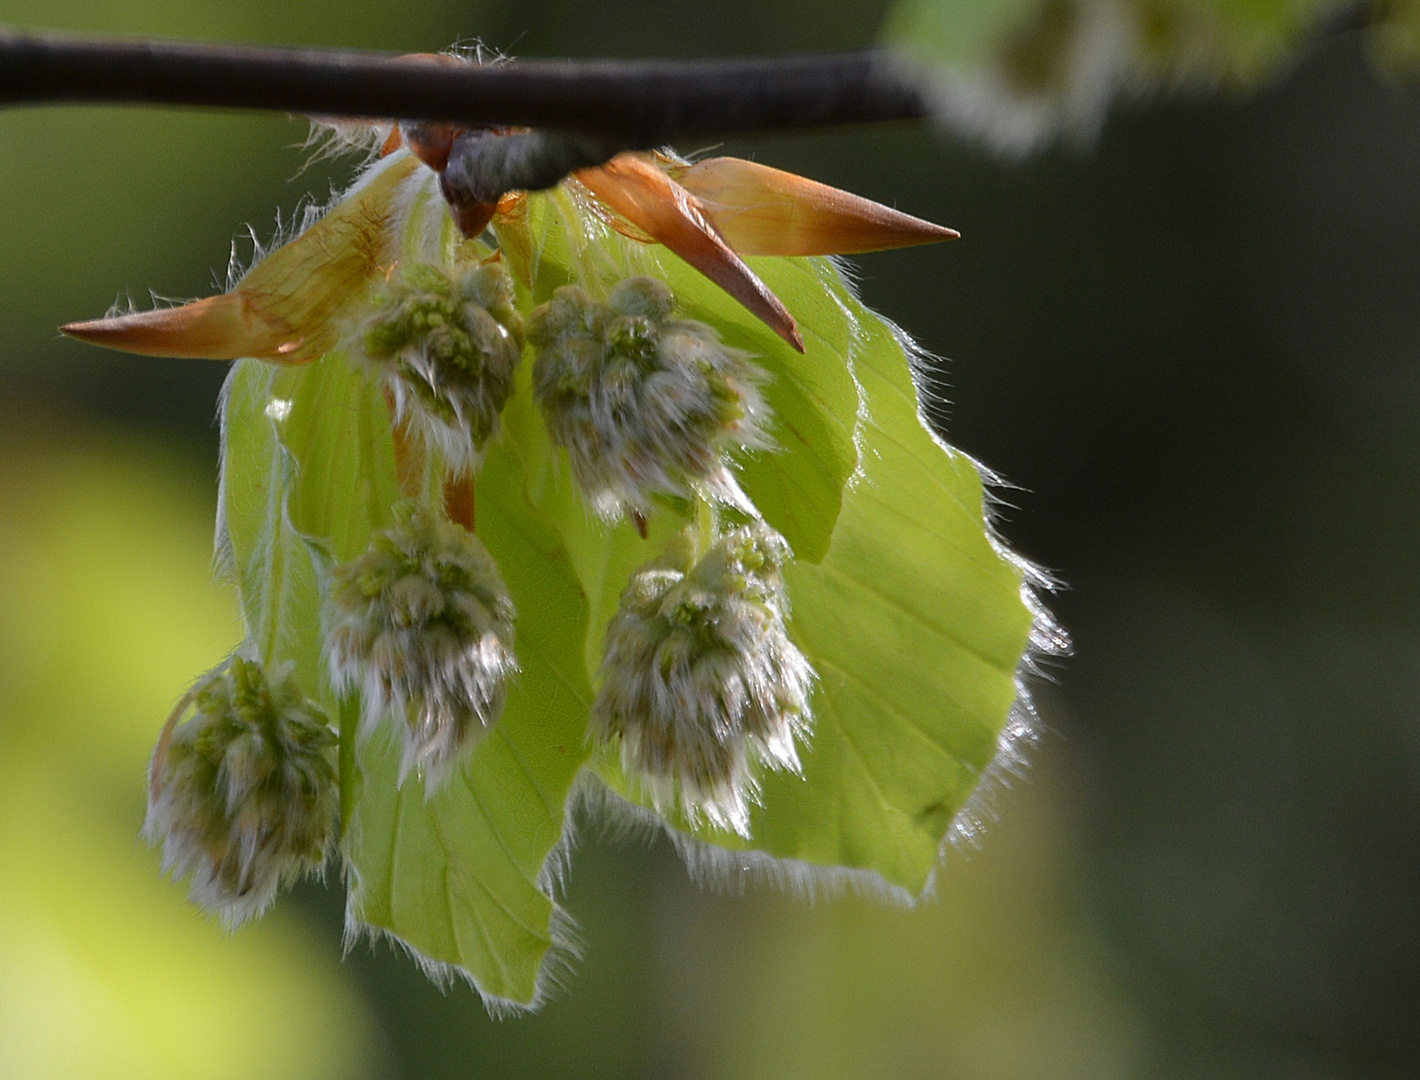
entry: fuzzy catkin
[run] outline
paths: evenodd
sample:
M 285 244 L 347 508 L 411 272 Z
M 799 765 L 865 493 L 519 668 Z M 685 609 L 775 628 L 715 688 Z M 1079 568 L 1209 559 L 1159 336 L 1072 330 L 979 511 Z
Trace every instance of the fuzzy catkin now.
M 759 522 L 726 533 L 696 561 L 691 530 L 679 536 L 661 558 L 642 567 L 631 577 L 608 629 L 601 688 L 592 710 L 591 735 L 601 743 L 619 740 L 624 769 L 645 786 L 660 810 L 677 803 L 693 822 L 701 813 L 715 826 L 749 835 L 749 804 L 757 794 L 756 766 L 799 771 L 796 740 L 807 737 L 811 723 L 809 699 L 815 676 L 811 666 L 787 635 L 788 599 L 781 571 L 791 554 L 782 536 Z
M 512 278 L 500 263 L 490 262 L 443 268 L 425 263 L 403 267 L 372 300 L 372 308 L 349 341 L 352 352 L 370 368 L 393 399 L 396 419 L 427 445 L 437 448 L 455 472 L 472 473 L 486 444 L 498 431 L 500 414 L 512 392 L 523 339 L 523 320 L 515 308 Z
M 397 509 L 395 527 L 373 538 L 367 553 L 335 569 L 328 617 L 327 658 L 332 681 L 337 690 L 362 694 L 365 733 L 391 715 L 403 744 L 401 783 L 413 767 L 423 772 L 427 793 L 437 790 L 462 755 L 496 722 L 504 706 L 509 678 L 515 673 L 515 606 L 493 558 L 476 535 L 423 509 L 407 504 Z
M 567 450 L 574 478 L 596 514 L 611 521 L 628 511 L 647 514 L 654 495 L 686 496 L 698 491 L 731 502 L 743 501 L 728 467 L 733 450 L 771 446 L 766 429 L 770 413 L 758 388 L 766 376 L 745 352 L 725 346 L 711 326 L 673 317 L 676 299 L 666 284 L 643 276 L 619 282 L 604 304 L 577 286 L 560 287 L 529 319 L 529 338 L 539 351 L 534 368 L 534 386 L 552 441 Z
M 163 869 L 178 878 L 191 875 L 190 898 L 234 927 L 263 912 L 281 887 L 305 872 L 319 869 L 334 838 L 337 785 L 332 759 L 336 738 L 323 713 L 297 688 L 290 663 L 268 673 L 256 662 L 236 655 L 228 665 L 203 677 L 189 694 L 194 715 L 175 729 L 154 755 L 144 837 L 163 846 Z

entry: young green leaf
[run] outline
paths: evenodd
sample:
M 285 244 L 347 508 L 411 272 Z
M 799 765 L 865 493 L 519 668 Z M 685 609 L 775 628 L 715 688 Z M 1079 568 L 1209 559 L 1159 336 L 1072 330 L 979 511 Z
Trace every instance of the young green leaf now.
M 811 889 L 834 880 L 833 868 L 869 871 L 860 884 L 883 883 L 912 898 L 926 888 L 950 823 L 966 804 L 994 756 L 1018 691 L 1016 673 L 1032 627 L 1033 614 L 1022 598 L 1022 570 L 992 543 L 985 517 L 983 482 L 976 464 L 936 440 L 920 420 L 905 338 L 859 302 L 831 265 L 811 265 L 824 291 L 853 315 L 854 334 L 843 358 L 865 395 L 861 471 L 848 487 L 829 550 L 819 564 L 798 560 L 785 571 L 794 608 L 791 633 L 820 676 L 812 704 L 817 723 L 801 777 L 781 772 L 765 776 L 762 803 L 751 812 L 752 843 L 725 832 L 675 823 L 686 835 L 730 851 L 755 850 L 797 863 L 769 869 L 768 874 Z M 744 862 L 703 848 L 694 855 L 706 875 L 722 877 Z M 599 766 L 613 791 L 636 800 L 635 786 L 604 760 Z
M 382 733 L 360 744 L 354 723 L 342 724 L 343 852 L 350 872 L 350 929 L 387 931 L 414 952 L 432 975 L 469 977 L 488 999 L 533 1006 L 542 991 L 545 954 L 551 946 L 567 944 L 564 922 L 539 877 L 562 835 L 566 794 L 585 755 L 582 734 L 590 695 L 582 655 L 587 611 L 561 542 L 528 501 L 513 439 L 490 451 L 479 481 L 480 535 L 498 561 L 518 606 L 521 671 L 504 718 L 447 789 L 426 800 L 421 783 L 398 784 L 399 755 Z M 397 494 L 388 412 L 374 387 L 342 354 L 334 353 L 313 364 L 261 378 L 271 368 L 245 361 L 235 369 L 224 418 L 229 440 L 224 475 L 226 517 L 254 626 L 272 626 L 275 656 L 298 660 L 302 671 L 318 671 L 321 640 L 311 577 L 302 588 L 262 589 L 262 583 L 281 576 L 281 558 L 309 567 L 313 550 L 322 564 L 362 551 L 373 532 L 390 524 L 389 509 Z M 287 483 L 256 482 L 251 460 L 262 453 Z M 278 544 L 257 544 L 259 531 L 276 529 Z M 279 513 L 283 493 L 290 512 Z
M 1247 90 L 1284 71 L 1303 54 L 1309 43 L 1351 5 L 1336 0 L 981 0 L 896 0 L 885 23 L 883 38 L 924 74 L 934 91 L 941 120 L 1011 156 L 1033 150 L 1059 135 L 1082 143 L 1094 139 L 1115 97 L 1179 88 L 1232 91 Z M 1393 73 L 1415 70 L 1415 6 L 1408 1 L 1371 6 L 1367 28 L 1374 58 Z
M 484 209 L 477 236 L 463 236 L 433 170 L 397 149 L 371 168 L 324 220 L 267 257 L 226 300 L 70 327 L 73 332 L 148 349 L 159 326 L 163 351 L 218 356 L 248 340 L 241 318 L 212 332 L 210 312 L 283 311 L 279 349 L 235 364 L 224 397 L 220 550 L 241 592 L 251 661 L 285 672 L 339 724 L 340 849 L 349 886 L 348 931 L 392 937 L 435 979 L 467 978 L 495 1010 L 536 1007 L 573 942 L 554 893 L 567 853 L 571 796 L 610 791 L 617 806 L 669 827 L 697 870 L 746 867 L 807 888 L 844 879 L 911 899 L 927 888 L 941 845 L 1018 731 L 1019 673 L 1036 620 L 1020 565 L 991 536 L 980 468 L 938 441 L 921 420 L 910 341 L 862 305 L 828 257 L 738 256 L 709 223 L 719 210 L 673 180 L 681 165 L 643 155 L 620 158 L 546 193 L 518 193 Z M 858 250 L 954 234 L 780 173 L 775 190 L 788 214 L 799 190 L 819 208 L 785 244 L 802 251 L 851 233 Z M 774 234 L 752 231 L 753 250 L 774 250 Z

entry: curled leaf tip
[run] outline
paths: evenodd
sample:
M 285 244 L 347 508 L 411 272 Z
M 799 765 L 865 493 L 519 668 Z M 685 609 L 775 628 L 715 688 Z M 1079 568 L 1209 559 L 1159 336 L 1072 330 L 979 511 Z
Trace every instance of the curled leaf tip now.
M 705 216 L 738 254 L 788 256 L 856 254 L 945 241 L 959 237 L 955 230 L 924 220 L 842 190 L 790 173 L 731 156 L 707 159 L 682 171 L 675 180 L 696 198 Z
M 283 322 L 266 315 L 245 293 L 236 291 L 173 307 L 66 324 L 59 328 L 66 335 L 89 343 L 147 356 L 224 360 L 246 356 L 283 360 L 299 349 L 302 340 Z

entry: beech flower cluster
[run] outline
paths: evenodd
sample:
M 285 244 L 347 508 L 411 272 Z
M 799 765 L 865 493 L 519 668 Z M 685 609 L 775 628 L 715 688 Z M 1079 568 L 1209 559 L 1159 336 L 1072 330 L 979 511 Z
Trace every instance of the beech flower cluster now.
M 764 769 L 796 770 L 811 729 L 815 671 L 792 637 L 787 569 L 793 554 L 734 479 L 745 454 L 776 452 L 775 419 L 764 397 L 769 378 L 754 354 L 727 344 L 710 324 L 686 317 L 656 260 L 569 258 L 567 275 L 538 283 L 525 192 L 474 206 L 453 199 L 442 174 L 457 140 L 501 133 L 382 124 L 377 131 L 385 152 L 325 215 L 259 261 L 229 292 L 190 304 L 65 326 L 72 336 L 141 353 L 261 362 L 264 372 L 313 364 L 359 386 L 362 426 L 357 458 L 394 464 L 364 471 L 337 533 L 359 519 L 359 540 L 334 559 L 330 537 L 301 534 L 291 521 L 293 485 L 319 484 L 318 471 L 294 477 L 279 446 L 291 402 L 273 397 L 263 405 L 278 448 L 262 499 L 273 495 L 248 562 L 262 566 L 282 528 L 310 547 L 315 578 L 301 632 L 320 635 L 300 669 L 319 684 L 298 688 L 281 636 L 251 616 L 283 582 L 259 583 L 248 611 L 249 639 L 227 665 L 200 680 L 183 700 L 193 717 L 164 731 L 154 758 L 146 833 L 174 875 L 191 875 L 192 898 L 233 925 L 261 912 L 284 882 L 320 866 L 336 838 L 336 808 L 373 732 L 390 730 L 400 750 L 398 785 L 418 777 L 426 799 L 438 799 L 497 723 L 517 685 L 517 602 L 478 527 L 477 489 L 500 437 L 537 439 L 538 485 L 569 474 L 593 527 L 604 532 L 629 519 L 643 538 L 673 536 L 665 550 L 629 575 L 606 629 L 581 753 L 620 764 L 630 787 L 666 814 L 747 836 Z M 875 250 L 948 239 L 954 232 L 786 173 L 726 157 L 687 164 L 662 155 L 627 153 L 571 177 L 541 205 L 588 223 L 617 245 L 659 245 L 685 260 L 799 353 L 806 348 L 794 317 L 741 255 L 811 255 Z M 344 731 L 339 782 L 326 714 L 359 709 L 358 731 Z M 345 424 L 345 415 L 305 400 L 301 422 Z M 517 494 L 509 497 L 536 502 L 528 472 Z
M 806 736 L 811 726 L 809 699 L 813 670 L 786 634 L 789 605 L 780 569 L 790 557 L 789 544 L 763 521 L 717 534 L 717 501 L 756 519 L 759 515 L 732 477 L 733 453 L 770 446 L 768 409 L 758 390 L 766 375 L 744 352 L 724 346 L 711 326 L 675 317 L 676 297 L 665 283 L 645 276 L 618 282 L 603 304 L 576 286 L 562 287 L 532 315 L 529 338 L 538 351 L 533 382 L 552 441 L 567 450 L 575 480 L 593 510 L 604 519 L 648 515 L 658 495 L 699 500 L 703 524 L 687 526 L 660 557 L 633 573 L 609 627 L 600 674 L 603 684 L 592 710 L 590 737 L 620 750 L 622 766 L 664 812 L 678 805 L 693 822 L 702 816 L 719 828 L 749 835 L 748 805 L 757 792 L 756 767 L 799 769 L 794 738 Z

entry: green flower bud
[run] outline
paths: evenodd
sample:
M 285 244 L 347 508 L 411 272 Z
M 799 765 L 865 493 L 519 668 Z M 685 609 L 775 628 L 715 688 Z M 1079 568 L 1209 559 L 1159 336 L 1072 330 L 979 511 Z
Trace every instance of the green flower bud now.
M 748 835 L 748 804 L 757 794 L 756 766 L 799 770 L 795 739 L 807 736 L 811 721 L 809 702 L 815 672 L 787 635 L 785 624 L 789 606 L 781 571 L 791 554 L 783 537 L 760 522 L 727 533 L 696 562 L 691 532 L 683 533 L 660 558 L 633 573 L 609 627 L 602 670 L 603 684 L 592 708 L 591 732 L 600 743 L 619 740 L 624 769 L 645 784 L 659 809 L 678 802 L 692 822 L 702 813 L 714 825 Z
M 190 898 L 234 927 L 259 914 L 272 902 L 278 889 L 303 873 L 320 869 L 334 837 L 338 787 L 331 752 L 337 740 L 322 712 L 299 691 L 288 664 L 267 674 L 258 663 L 236 655 L 227 665 L 204 676 L 187 695 L 159 744 L 151 766 L 149 803 L 143 834 L 151 843 L 162 843 L 164 870 L 179 878 L 191 874 Z M 190 720 L 172 727 L 190 704 L 194 712 Z
M 333 685 L 341 692 L 359 691 L 363 700 L 363 731 L 367 733 L 392 714 L 403 742 L 402 781 L 412 767 L 421 769 L 428 793 L 438 788 L 462 753 L 484 735 L 502 712 L 509 677 L 518 669 L 513 649 L 515 606 L 491 555 L 476 536 L 409 503 L 396 509 L 397 526 L 374 538 L 367 553 L 335 570 L 330 602 L 327 658 Z
M 352 349 L 372 366 L 393 398 L 396 417 L 428 445 L 438 448 L 455 471 L 472 471 L 486 442 L 498 431 L 500 412 L 513 390 L 515 370 L 521 356 L 522 320 L 515 308 L 512 278 L 500 263 L 492 262 L 445 269 L 424 263 L 405 266 L 373 300 L 374 309 L 361 324 Z
M 539 351 L 534 370 L 534 385 L 552 441 L 568 451 L 574 478 L 598 515 L 611 520 L 629 510 L 645 514 L 655 494 L 686 496 L 697 490 L 729 502 L 746 503 L 727 466 L 729 452 L 736 448 L 764 448 L 771 444 L 764 430 L 770 413 L 758 389 L 765 376 L 744 352 L 724 346 L 713 329 L 700 322 L 672 319 L 676 298 L 664 283 L 640 276 L 621 282 L 603 304 L 576 286 L 562 287 L 532 314 L 528 335 Z

